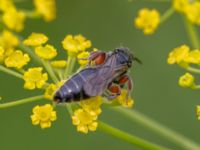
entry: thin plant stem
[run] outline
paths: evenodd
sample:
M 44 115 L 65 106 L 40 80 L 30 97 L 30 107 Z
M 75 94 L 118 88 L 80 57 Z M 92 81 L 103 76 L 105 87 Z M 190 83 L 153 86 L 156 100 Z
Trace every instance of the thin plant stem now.
M 118 129 L 101 121 L 99 121 L 98 124 L 98 129 L 99 129 L 104 132 L 125 141 L 136 146 L 142 148 L 140 149 L 149 150 L 170 150 L 166 148 L 150 142 L 136 136 L 125 132 L 120 130 L 121 129 Z
M 129 0 L 130 2 L 134 1 L 138 1 L 151 2 L 167 2 L 167 3 L 172 1 L 170 0 Z
M 68 77 L 70 74 L 71 76 L 71 74 L 73 71 L 76 61 L 76 57 L 72 55 L 69 55 L 68 57 L 67 64 L 71 64 L 69 65 L 67 65 L 64 73 L 64 77 Z
M 0 104 L 0 109 L 8 108 L 11 107 L 24 104 L 36 101 L 43 99 L 45 97 L 42 95 L 38 95 L 40 96 L 36 96 L 22 99 L 15 101 L 4 103 Z
M 175 11 L 174 11 L 173 7 L 171 7 L 161 16 L 160 20 L 160 24 L 163 23 L 173 15 Z
M 188 70 L 187 71 L 195 73 L 200 74 L 200 69 L 194 68 L 190 66 L 184 69 Z
M 136 122 L 145 127 L 157 133 L 161 136 L 183 148 L 189 150 L 198 150 L 200 149 L 200 145 L 191 140 L 184 136 L 168 128 L 152 119 L 151 119 L 143 114 L 135 110 L 121 108 L 119 107 L 111 109 L 113 110 L 120 113 L 124 115 L 128 118 L 135 122 Z
M 4 72 L 10 75 L 14 76 L 18 78 L 23 79 L 23 75 L 21 75 L 21 74 L 17 72 L 7 68 L 1 65 L 0 66 L 0 71 Z
M 192 87 L 192 89 L 200 89 L 200 85 L 194 85 L 196 86 Z
M 51 66 L 48 61 L 44 60 L 42 60 L 42 63 L 45 68 L 51 77 L 54 82 L 56 83 L 60 82 L 59 81 L 56 76 Z
M 200 44 L 199 41 L 200 43 L 199 39 L 200 40 L 198 36 L 196 28 L 189 20 L 184 17 L 184 21 L 186 30 L 191 43 L 194 49 L 200 49 Z

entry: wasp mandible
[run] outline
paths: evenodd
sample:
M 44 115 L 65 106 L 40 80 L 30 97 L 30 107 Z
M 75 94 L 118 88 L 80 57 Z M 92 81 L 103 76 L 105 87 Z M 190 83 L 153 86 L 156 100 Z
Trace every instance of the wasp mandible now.
M 134 60 L 141 62 L 136 58 L 135 58 L 128 48 L 118 48 L 114 50 L 109 52 L 98 51 L 92 52 L 89 58 L 89 62 L 87 66 L 83 69 L 76 73 L 65 82 L 55 93 L 54 97 L 54 101 L 57 103 L 71 102 L 75 102 L 87 99 L 91 97 L 100 96 L 104 96 L 108 99 L 111 100 L 115 98 L 121 94 L 121 88 L 123 88 L 126 83 L 128 84 L 127 88 L 128 92 L 132 90 L 133 84 L 131 79 L 127 73 L 131 67 Z

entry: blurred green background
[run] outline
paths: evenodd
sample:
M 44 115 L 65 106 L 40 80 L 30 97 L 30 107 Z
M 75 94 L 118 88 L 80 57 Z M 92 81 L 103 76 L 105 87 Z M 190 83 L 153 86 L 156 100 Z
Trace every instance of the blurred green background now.
M 66 58 L 65 52 L 62 49 L 61 42 L 66 34 L 82 34 L 92 41 L 94 47 L 104 50 L 112 50 L 117 47 L 123 46 L 128 47 L 133 51 L 136 56 L 142 60 L 143 65 L 135 64 L 131 72 L 131 76 L 134 81 L 134 89 L 132 95 L 135 100 L 135 109 L 143 113 L 176 131 L 177 131 L 199 143 L 200 141 L 200 121 L 197 121 L 196 114 L 196 105 L 200 104 L 200 91 L 180 88 L 177 84 L 178 79 L 185 71 L 176 66 L 169 66 L 166 61 L 169 51 L 173 48 L 183 44 L 190 44 L 186 34 L 181 16 L 177 13 L 164 23 L 160 27 L 154 35 L 150 36 L 144 36 L 142 32 L 135 29 L 133 25 L 133 20 L 136 16 L 139 9 L 144 7 L 153 8 L 157 8 L 162 13 L 166 11 L 171 5 L 170 3 L 142 2 L 142 0 L 136 0 L 131 2 L 126 0 L 57 0 L 57 19 L 49 24 L 41 20 L 27 20 L 25 30 L 21 33 L 25 38 L 32 32 L 42 32 L 49 36 L 51 44 L 55 45 L 60 53 L 59 58 Z M 99 131 L 85 135 L 77 133 L 75 126 L 72 126 L 71 120 L 65 108 L 58 106 L 58 119 L 50 129 L 43 130 L 31 124 L 30 116 L 35 105 L 47 102 L 43 101 L 24 105 L 7 109 L 0 110 L 0 149 L 3 150 L 37 150 L 44 149 L 53 150 L 57 149 L 90 150 L 114 149 L 119 150 L 123 149 L 128 150 L 139 149 L 127 143 Z M 125 131 L 154 142 L 168 147 L 172 149 L 180 149 L 175 145 L 146 129 L 140 125 L 129 120 L 120 114 L 104 109 L 100 119 L 108 123 Z M 23 89 L 23 81 L 17 79 L 4 73 L 0 73 L 0 94 L 3 98 L 2 102 L 32 96 L 42 92 L 39 91 L 29 91 Z M 26 1 L 18 5 L 21 7 L 28 8 L 32 8 L 32 1 Z

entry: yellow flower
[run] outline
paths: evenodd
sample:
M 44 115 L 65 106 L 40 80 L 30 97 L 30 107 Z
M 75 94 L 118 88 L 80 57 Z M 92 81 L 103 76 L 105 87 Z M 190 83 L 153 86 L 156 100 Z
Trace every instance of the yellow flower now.
M 23 79 L 25 80 L 24 88 L 29 89 L 31 90 L 37 88 L 35 87 L 39 88 L 41 88 L 46 84 L 44 83 L 48 80 L 48 76 L 47 73 L 43 73 L 42 75 L 42 68 L 40 67 L 36 67 L 38 68 L 29 68 L 28 71 L 25 72 L 24 75 Z
M 82 108 L 83 109 L 90 112 L 91 113 L 95 113 L 93 114 L 99 115 L 101 113 L 101 109 L 100 107 L 102 104 L 102 97 L 100 96 L 95 96 L 97 97 L 92 97 L 86 100 L 80 102 L 80 104 Z
M 85 51 L 86 49 L 91 47 L 91 42 L 90 40 L 86 40 L 86 38 L 81 35 L 77 35 L 73 37 L 72 35 L 67 35 L 63 41 L 62 40 L 62 44 L 65 50 L 66 50 L 70 53 L 75 53 L 75 54 L 79 52 Z
M 189 73 L 185 73 L 184 75 L 179 78 L 179 85 L 182 87 L 194 87 L 195 83 L 194 85 L 194 79 L 193 75 Z
M 3 47 L 0 46 L 0 63 L 2 63 L 4 58 L 4 54 L 5 50 L 4 51 Z
M 15 47 L 19 45 L 19 39 L 11 32 L 7 30 L 3 30 L 2 34 L 0 36 L 0 46 L 2 46 L 5 50 L 14 48 Z
M 188 57 L 186 57 L 185 61 L 189 63 L 198 64 L 200 64 L 200 51 L 198 50 L 193 50 L 189 52 Z
M 87 111 L 83 109 L 77 109 L 76 111 L 75 109 L 74 115 L 72 117 L 72 121 L 73 125 L 76 125 L 77 127 L 77 131 L 80 132 L 87 134 L 89 130 L 90 131 L 96 131 L 98 124 L 96 120 L 97 120 L 97 116 L 96 114 L 92 112 L 92 113 L 89 111 Z
M 51 63 L 52 67 L 57 68 L 62 68 L 66 67 L 67 63 L 66 60 L 55 60 L 57 61 L 52 61 Z
M 34 0 L 34 4 L 36 8 L 36 11 L 43 16 L 45 21 L 51 21 L 55 19 L 56 17 L 56 5 L 55 0 Z
M 10 9 L 4 13 L 2 19 L 4 23 L 9 29 L 14 30 L 19 32 L 20 31 L 24 28 L 24 24 L 25 18 L 26 17 L 24 12 L 20 11 L 18 11 L 15 9 Z
M 183 45 L 181 46 L 176 48 L 171 52 L 169 53 L 168 60 L 167 59 L 168 64 L 173 64 L 175 63 L 180 64 L 185 62 L 185 60 L 188 56 L 190 49 L 187 45 Z
M 160 22 L 160 15 L 158 11 L 154 9 L 150 10 L 146 8 L 144 8 L 140 10 L 138 14 L 138 16 L 134 21 L 134 25 L 135 23 L 136 28 L 143 30 L 144 34 L 150 34 L 154 33 L 154 32 L 157 28 Z
M 121 94 L 116 98 L 119 104 L 120 104 L 124 107 L 126 107 L 130 108 L 134 105 L 134 101 L 129 95 L 127 98 L 127 90 L 123 89 L 121 90 Z
M 51 45 L 48 44 L 44 46 L 39 46 L 35 48 L 35 53 L 40 57 L 44 59 L 48 59 L 46 60 L 53 59 L 57 54 L 57 50 Z
M 54 84 L 50 84 L 45 90 L 45 94 L 44 95 L 46 99 L 52 100 L 53 98 L 54 93 L 58 88 L 58 86 Z
M 187 5 L 189 5 L 189 0 L 173 0 L 173 6 L 176 11 L 180 12 L 184 12 L 186 8 Z
M 7 11 L 7 10 L 15 8 L 15 7 L 12 0 L 0 0 L 0 10 L 3 11 Z
M 196 1 L 188 5 L 187 6 L 185 9 L 185 14 L 189 20 L 193 23 L 198 24 L 196 25 L 200 25 L 200 2 L 198 1 Z
M 38 105 L 33 108 L 33 115 L 31 115 L 32 124 L 35 125 L 39 125 L 39 123 L 42 129 L 51 127 L 51 122 L 56 120 L 57 118 L 56 112 L 52 110 L 54 109 L 53 108 L 50 104 L 46 104 L 42 106 L 38 106 Z
M 197 108 L 197 119 L 200 120 L 200 105 L 198 105 Z
M 48 37 L 46 35 L 39 33 L 32 33 L 28 38 L 23 41 L 23 44 L 29 46 L 39 46 L 47 42 L 48 41 Z
M 81 66 L 84 66 L 88 64 L 89 60 L 88 57 L 89 59 L 90 53 L 86 51 L 82 52 L 81 53 L 77 55 L 78 61 Z
M 5 59 L 5 65 L 8 67 L 13 67 L 19 69 L 21 68 L 25 65 L 30 61 L 30 58 L 28 54 L 23 54 L 23 52 L 19 50 L 17 50 L 15 51 Z

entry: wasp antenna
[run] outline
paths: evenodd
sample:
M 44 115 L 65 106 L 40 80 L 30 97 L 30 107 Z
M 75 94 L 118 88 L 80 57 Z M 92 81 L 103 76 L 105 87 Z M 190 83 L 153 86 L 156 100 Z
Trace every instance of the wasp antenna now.
M 134 61 L 138 62 L 139 64 L 143 64 L 141 60 L 136 57 L 134 57 Z

